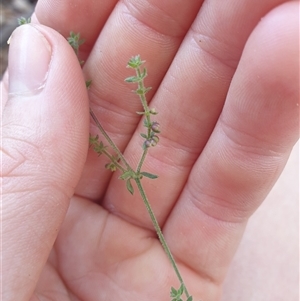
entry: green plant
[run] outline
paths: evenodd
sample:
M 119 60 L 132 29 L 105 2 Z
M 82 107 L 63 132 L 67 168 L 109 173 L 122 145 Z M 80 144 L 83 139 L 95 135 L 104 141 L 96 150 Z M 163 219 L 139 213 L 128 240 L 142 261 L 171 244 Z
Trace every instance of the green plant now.
M 21 17 L 17 19 L 18 25 L 22 25 L 27 24 L 31 22 L 31 18 L 27 18 L 27 20 L 25 17 Z
M 113 172 L 119 170 L 121 173 L 119 179 L 126 181 L 126 186 L 129 193 L 134 194 L 134 189 L 131 181 L 135 181 L 142 199 L 148 212 L 155 230 L 163 248 L 172 265 L 180 284 L 179 289 L 171 288 L 170 296 L 172 301 L 183 301 L 182 297 L 183 293 L 186 297 L 186 301 L 192 301 L 193 297 L 189 293 L 184 282 L 174 258 L 170 250 L 148 199 L 141 180 L 145 177 L 152 179 L 158 178 L 158 176 L 141 170 L 149 149 L 156 146 L 159 140 L 160 127 L 158 121 L 152 121 L 151 117 L 158 114 L 154 108 L 149 108 L 146 98 L 146 93 L 152 88 L 144 86 L 144 80 L 147 75 L 147 69 L 141 66 L 146 62 L 141 59 L 139 55 L 135 55 L 127 62 L 127 67 L 135 70 L 135 75 L 124 79 L 128 83 L 135 83 L 138 87 L 133 92 L 137 94 L 140 99 L 143 108 L 143 112 L 135 112 L 144 117 L 143 125 L 146 129 L 146 133 L 139 133 L 144 140 L 142 147 L 142 154 L 136 169 L 131 167 L 122 153 L 109 136 L 90 107 L 90 114 L 96 125 L 108 144 L 106 145 L 100 140 L 98 135 L 94 136 L 90 135 L 89 142 L 94 151 L 99 155 L 105 155 L 110 161 L 104 166 Z M 79 46 L 85 41 L 80 38 L 80 34 L 71 32 L 68 41 L 71 46 L 78 57 Z M 88 89 L 92 82 L 91 79 L 85 83 Z M 114 155 L 109 151 L 109 146 L 114 151 Z

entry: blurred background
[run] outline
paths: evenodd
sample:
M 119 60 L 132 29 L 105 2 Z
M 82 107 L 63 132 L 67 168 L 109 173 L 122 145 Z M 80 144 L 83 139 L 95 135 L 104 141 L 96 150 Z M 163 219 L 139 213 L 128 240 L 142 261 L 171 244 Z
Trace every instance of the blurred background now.
M 0 75 L 2 79 L 3 74 L 7 67 L 8 52 L 8 48 L 7 41 L 14 29 L 18 26 L 17 19 L 20 17 L 26 17 L 26 18 L 30 17 L 34 9 L 35 3 L 36 5 L 37 0 L 1 0 L 0 3 Z

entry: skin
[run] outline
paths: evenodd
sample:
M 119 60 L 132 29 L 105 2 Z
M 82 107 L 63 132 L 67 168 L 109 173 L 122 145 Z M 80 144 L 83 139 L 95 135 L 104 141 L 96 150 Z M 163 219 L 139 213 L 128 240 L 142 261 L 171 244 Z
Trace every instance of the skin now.
M 155 118 L 161 125 L 160 143 L 149 151 L 143 170 L 160 175 L 158 180 L 144 180 L 145 189 L 188 288 L 195 300 L 216 301 L 222 299 L 222 284 L 250 217 L 264 200 L 279 177 L 299 136 L 299 101 L 298 2 L 274 0 L 258 1 L 249 0 L 239 1 L 182 1 L 103 1 L 39 0 L 32 24 L 19 27 L 12 35 L 8 71 L 2 83 L 3 183 L 3 268 L 3 300 L 138 300 L 167 300 L 171 286 L 179 285 L 157 238 L 138 192 L 131 196 L 122 182 L 104 168 L 106 157 L 100 157 L 87 147 L 89 133 L 99 133 L 89 116 L 89 103 L 111 137 L 133 165 L 138 162 L 141 152 L 139 133 L 144 130 L 136 111 L 142 110 L 137 97 L 130 91 L 136 87 L 124 83 L 124 78 L 134 74 L 124 66 L 132 55 L 140 54 L 150 72 L 145 84 L 153 89 L 147 94 L 150 104 L 160 113 Z M 30 93 L 16 93 L 10 89 L 15 86 L 15 77 L 21 76 L 16 61 L 20 55 L 33 58 L 24 76 L 24 82 L 29 82 L 42 70 L 48 74 L 40 89 L 32 89 Z M 83 69 L 84 78 L 94 80 L 88 93 L 76 56 L 65 40 L 71 30 L 79 33 L 86 40 L 79 55 L 85 62 Z M 230 287 L 234 288 L 234 273 L 231 281 L 227 279 L 224 293 L 230 301 Z M 49 47 L 41 52 L 36 36 L 42 37 Z M 32 41 L 29 46 L 19 41 Z
M 273 300 L 279 301 L 287 299 L 295 301 L 299 300 L 299 198 L 299 142 L 294 148 L 287 164 L 283 172 L 278 181 L 266 199 L 257 211 L 250 218 L 246 229 L 238 249 L 231 264 L 223 286 L 224 287 L 221 300 L 240 301 L 238 300 L 249 301 L 254 300 L 258 301 Z

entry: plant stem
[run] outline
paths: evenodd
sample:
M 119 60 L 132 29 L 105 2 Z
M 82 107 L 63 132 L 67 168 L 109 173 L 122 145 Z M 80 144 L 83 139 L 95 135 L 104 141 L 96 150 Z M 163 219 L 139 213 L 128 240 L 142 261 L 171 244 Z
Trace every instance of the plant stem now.
M 153 211 L 146 195 L 143 187 L 139 178 L 135 178 L 137 179 L 134 179 L 136 183 L 144 203 L 150 216 L 152 222 L 159 239 L 166 254 L 170 261 L 179 281 L 182 286 L 183 284 L 184 291 L 187 298 L 191 297 L 190 296 L 185 285 L 182 277 L 178 268 L 175 260 L 167 244 L 161 229 Z
M 148 116 L 149 114 L 149 110 L 147 102 L 145 95 L 146 94 L 141 94 L 139 95 L 145 112 Z M 144 81 L 142 78 L 138 83 L 138 88 L 141 89 L 145 88 L 144 85 Z M 141 75 L 140 68 L 136 68 L 136 71 L 137 77 L 141 78 Z
M 110 145 L 119 157 L 122 162 L 123 162 L 127 169 L 128 170 L 133 171 L 131 167 L 119 149 L 111 139 L 102 126 L 98 120 L 92 109 L 90 107 L 90 114 L 100 131 Z
M 141 101 L 145 114 L 148 124 L 150 124 L 150 116 L 149 109 L 147 101 L 145 94 L 144 92 L 143 94 L 139 94 L 139 97 Z M 138 83 L 138 89 L 142 89 L 141 90 L 145 89 L 144 83 L 144 79 L 141 79 Z M 136 68 L 136 71 L 137 77 L 141 77 L 141 73 L 140 68 Z M 150 135 L 150 128 L 148 128 L 148 139 Z
M 145 160 L 148 150 L 148 148 L 146 148 L 143 152 L 142 156 L 138 164 L 137 170 L 136 173 L 139 174 L 141 170 L 141 168 Z

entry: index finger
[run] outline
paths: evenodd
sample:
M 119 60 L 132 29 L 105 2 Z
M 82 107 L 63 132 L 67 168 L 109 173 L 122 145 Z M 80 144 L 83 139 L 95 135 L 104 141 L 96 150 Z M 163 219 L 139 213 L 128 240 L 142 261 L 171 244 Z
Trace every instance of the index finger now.
M 80 34 L 85 41 L 81 48 L 80 55 L 80 60 L 86 60 L 102 28 L 114 7 L 118 1 L 116 0 L 94 1 L 87 1 L 57 0 L 39 0 L 36 6 L 35 13 L 33 17 L 33 21 L 37 21 L 42 24 L 54 29 L 65 37 L 68 37 L 70 32 L 72 31 Z

